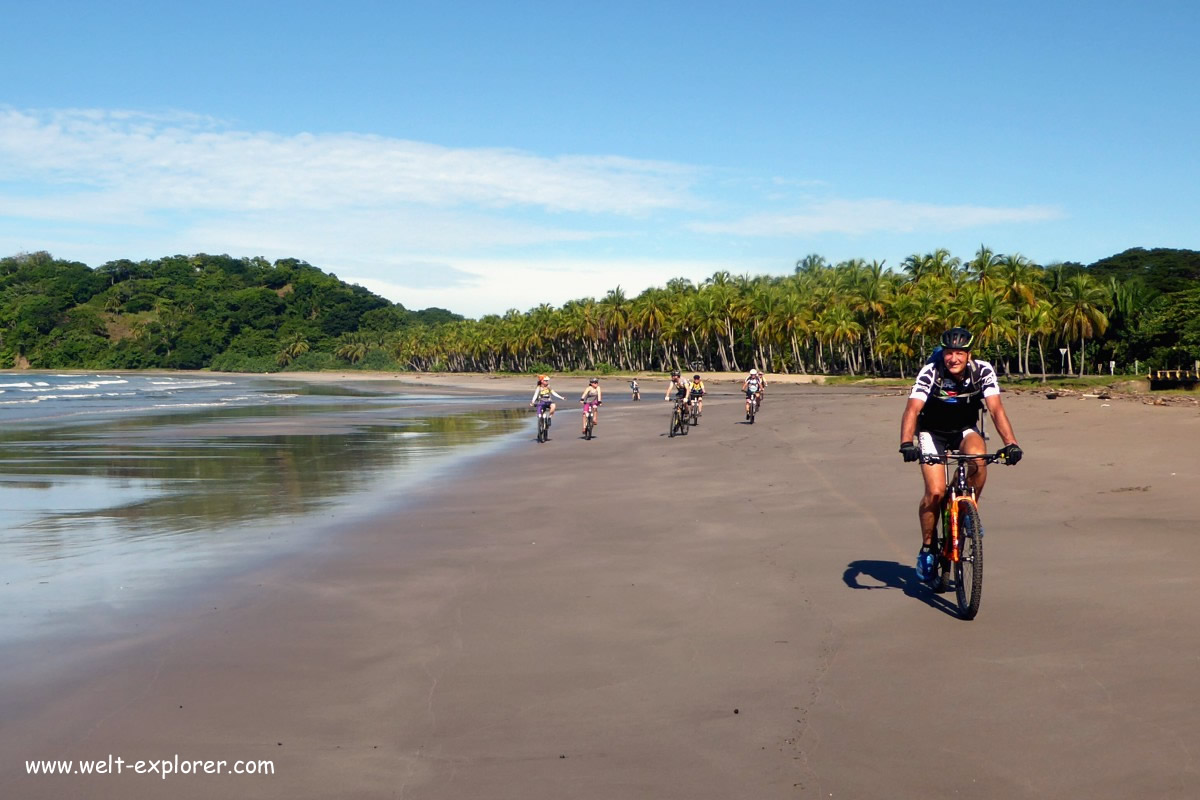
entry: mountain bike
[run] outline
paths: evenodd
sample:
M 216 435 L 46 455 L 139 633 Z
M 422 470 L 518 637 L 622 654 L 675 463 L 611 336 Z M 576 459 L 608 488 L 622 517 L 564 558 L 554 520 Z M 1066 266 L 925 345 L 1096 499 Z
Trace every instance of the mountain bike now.
M 940 456 L 923 456 L 920 463 L 945 465 L 947 480 L 939 516 L 941 524 L 935 528 L 933 544 L 934 551 L 937 555 L 934 575 L 927 583 L 936 592 L 945 592 L 953 584 L 960 618 L 971 621 L 977 614 L 981 603 L 983 580 L 983 528 L 974 490 L 968 483 L 968 462 L 987 463 L 1006 462 L 1005 452 L 1001 451 L 991 454 L 967 454 L 948 451 Z
M 548 441 L 548 433 L 551 418 L 549 412 L 549 404 L 544 404 L 538 403 L 535 409 L 538 417 L 537 440 L 540 444 Z
M 593 430 L 595 423 L 595 415 L 596 409 L 599 403 L 592 403 L 585 401 L 581 401 L 585 404 L 586 420 L 584 431 L 584 436 L 585 440 L 591 440 L 593 436 Z
M 686 401 L 680 397 L 674 400 L 674 406 L 671 419 L 671 426 L 669 432 L 669 437 L 674 437 L 677 432 L 681 435 L 687 435 L 688 431 L 688 418 L 686 408 Z
M 699 417 L 699 397 L 693 397 L 688 402 L 688 408 L 687 413 L 689 424 L 692 426 L 697 426 Z
M 758 411 L 759 405 L 759 398 L 757 394 L 751 395 L 749 406 L 747 419 L 748 419 L 749 424 L 754 424 L 755 417 Z

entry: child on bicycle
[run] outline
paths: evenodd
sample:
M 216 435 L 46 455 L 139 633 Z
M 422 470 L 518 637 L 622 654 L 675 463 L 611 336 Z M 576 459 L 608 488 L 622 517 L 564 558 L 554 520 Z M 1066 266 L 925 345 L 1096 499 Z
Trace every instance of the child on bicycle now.
M 599 378 L 591 378 L 588 386 L 583 392 L 580 399 L 583 404 L 583 416 L 581 434 L 586 432 L 587 421 L 589 410 L 593 413 L 593 425 L 598 425 L 598 407 L 602 402 L 602 392 L 599 386 Z
M 547 424 L 549 424 L 556 410 L 556 403 L 554 403 L 552 398 L 556 398 L 560 400 L 566 399 L 551 389 L 547 375 L 538 375 L 538 382 L 530 402 L 530 406 L 537 406 L 539 411 L 543 408 L 548 408 Z
M 697 416 L 702 415 L 702 411 L 703 397 L 705 393 L 704 383 L 699 374 L 695 374 L 689 387 L 689 399 L 696 401 L 697 411 Z
M 1003 450 L 1007 464 L 1016 464 L 1023 456 L 1002 403 L 995 370 L 989 362 L 971 359 L 972 334 L 964 328 L 955 327 L 942 334 L 942 355 L 926 364 L 917 375 L 902 417 L 900 452 L 906 462 L 940 456 L 948 449 L 970 454 L 985 454 L 986 446 L 979 422 L 980 412 L 985 406 L 1005 446 Z M 919 517 L 922 539 L 916 570 L 918 580 L 925 581 L 932 578 L 936 562 L 932 544 L 938 513 L 945 491 L 944 471 L 941 465 L 926 463 L 922 465 L 924 492 L 919 505 Z M 986 481 L 986 465 L 980 462 L 970 464 L 969 482 L 979 499 Z

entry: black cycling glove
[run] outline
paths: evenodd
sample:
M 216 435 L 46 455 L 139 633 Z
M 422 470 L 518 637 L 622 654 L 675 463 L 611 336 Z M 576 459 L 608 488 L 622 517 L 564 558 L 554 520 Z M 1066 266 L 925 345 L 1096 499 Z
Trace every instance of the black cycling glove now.
M 920 450 L 911 442 L 906 442 L 900 445 L 899 451 L 902 455 L 905 462 L 908 463 L 914 462 L 919 460 L 921 456 Z
M 1016 443 L 1005 446 L 1002 450 L 1005 457 L 1005 462 L 1009 465 L 1015 465 L 1020 461 L 1024 453 Z

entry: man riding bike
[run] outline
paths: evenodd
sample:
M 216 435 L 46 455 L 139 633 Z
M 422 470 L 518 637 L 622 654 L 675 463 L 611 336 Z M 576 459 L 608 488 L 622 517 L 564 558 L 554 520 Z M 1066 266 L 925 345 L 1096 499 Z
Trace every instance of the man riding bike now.
M 762 377 L 756 368 L 752 368 L 749 374 L 743 383 L 742 389 L 746 394 L 746 408 L 745 406 L 746 419 L 750 419 L 750 404 L 752 398 L 757 398 L 761 403 L 761 395 L 764 384 Z
M 556 409 L 556 403 L 554 403 L 552 398 L 556 398 L 560 400 L 566 399 L 551 389 L 547 375 L 539 375 L 537 384 L 530 402 L 531 406 L 537 405 L 539 410 L 543 407 L 548 408 L 547 423 L 549 425 Z
M 589 410 L 592 413 L 593 425 L 598 425 L 598 407 L 602 402 L 602 392 L 599 386 L 599 378 L 591 378 L 588 386 L 583 392 L 580 399 L 583 404 L 583 414 L 581 434 L 586 433 L 587 421 Z
M 1003 442 L 1006 463 L 1016 464 L 1023 455 L 1003 406 L 995 370 L 989 362 L 971 359 L 972 334 L 966 328 L 956 327 L 945 332 L 941 339 L 942 349 L 917 374 L 902 417 L 900 450 L 905 462 L 940 456 L 948 449 L 970 454 L 985 454 L 986 447 L 980 424 L 980 412 L 985 406 Z M 918 580 L 927 581 L 933 576 L 936 560 L 932 544 L 938 513 L 945 491 L 944 468 L 939 464 L 924 463 L 921 468 L 925 491 L 918 507 L 922 544 L 918 557 L 916 571 Z M 986 464 L 973 462 L 969 466 L 968 480 L 978 500 L 986 482 Z
M 684 401 L 688 400 L 689 389 L 688 385 L 681 379 L 679 370 L 672 370 L 671 377 L 666 392 L 664 396 L 664 400 L 670 400 L 673 390 L 677 399 Z

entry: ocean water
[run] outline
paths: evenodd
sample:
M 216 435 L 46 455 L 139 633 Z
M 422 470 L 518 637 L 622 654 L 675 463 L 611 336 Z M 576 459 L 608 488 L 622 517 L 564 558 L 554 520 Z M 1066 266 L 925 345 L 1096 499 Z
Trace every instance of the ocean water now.
M 0 373 L 0 644 L 72 628 L 82 617 L 94 621 L 152 601 L 163 592 L 214 573 L 243 568 L 265 558 L 295 552 L 354 518 L 401 503 L 423 483 L 475 456 L 511 443 L 514 432 L 530 425 L 523 398 L 450 396 L 416 393 L 398 384 L 335 385 L 294 383 L 251 377 L 131 373 L 80 374 Z

